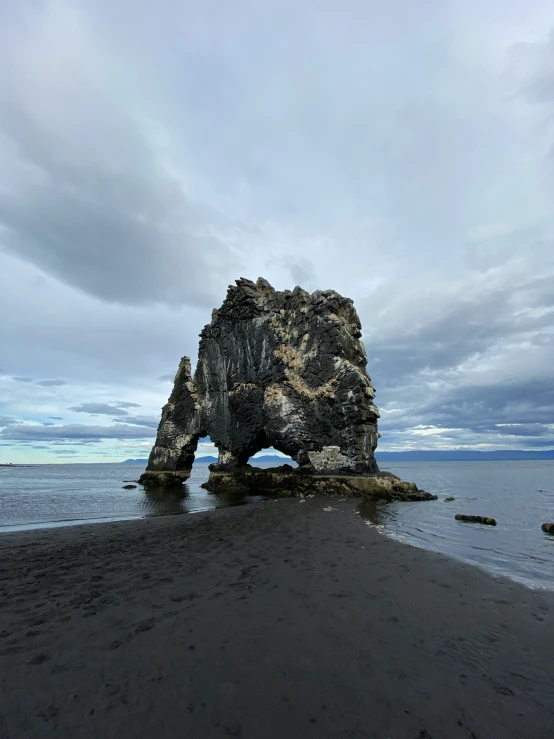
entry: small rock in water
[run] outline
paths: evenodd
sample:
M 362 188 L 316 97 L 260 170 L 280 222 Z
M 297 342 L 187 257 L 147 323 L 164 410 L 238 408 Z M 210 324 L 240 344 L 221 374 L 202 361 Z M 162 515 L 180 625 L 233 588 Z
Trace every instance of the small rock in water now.
M 477 523 L 488 525 L 496 526 L 497 524 L 496 519 L 482 516 L 478 516 L 462 514 L 456 514 L 454 519 L 466 522 Z
M 137 488 L 137 485 L 133 484 L 128 484 L 123 486 L 123 489 L 133 489 Z
M 542 524 L 542 531 L 549 534 L 553 534 L 554 536 L 554 523 L 548 523 L 548 522 Z
M 444 500 L 444 502 L 451 502 L 455 500 L 455 497 L 446 497 Z

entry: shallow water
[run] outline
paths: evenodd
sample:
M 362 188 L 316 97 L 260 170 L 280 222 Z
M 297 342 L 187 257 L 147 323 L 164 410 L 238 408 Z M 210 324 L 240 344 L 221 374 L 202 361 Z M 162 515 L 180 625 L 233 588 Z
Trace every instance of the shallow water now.
M 554 537 L 541 532 L 541 523 L 554 520 L 554 461 L 497 462 L 404 462 L 386 466 L 390 471 L 439 496 L 439 501 L 429 502 L 377 504 L 361 510 L 384 533 L 402 541 L 444 553 L 483 567 L 496 574 L 507 575 L 532 586 L 554 589 Z M 199 487 L 208 477 L 208 465 L 197 464 L 181 495 L 146 493 L 141 486 L 131 490 L 122 489 L 126 481 L 137 480 L 144 465 L 102 464 L 69 464 L 14 468 L 0 468 L 0 532 L 201 511 L 224 506 L 263 502 L 260 496 L 214 495 Z M 498 525 L 494 527 L 456 522 L 454 518 L 456 512 L 496 517 Z M 455 496 L 455 502 L 445 503 L 444 497 Z
M 61 464 L 26 467 L 0 468 L 0 532 L 105 521 L 141 518 L 148 516 L 176 514 L 209 510 L 220 507 L 261 501 L 262 497 L 229 495 L 213 495 L 199 486 L 207 480 L 209 472 L 206 464 L 195 465 L 190 478 L 178 493 L 146 492 L 141 485 L 127 491 L 122 485 L 135 483 L 144 468 L 144 464 Z
M 479 565 L 496 574 L 509 576 L 529 585 L 554 589 L 554 537 L 541 531 L 542 523 L 554 520 L 554 461 L 501 461 L 495 462 L 403 462 L 387 465 L 387 469 L 404 479 L 414 481 L 421 488 L 438 495 L 440 500 L 423 503 L 381 503 L 361 509 L 361 513 L 395 539 L 453 556 L 464 561 Z M 455 521 L 455 513 L 489 516 L 497 520 L 497 527 Z M 456 501 L 445 503 L 444 498 L 454 496 Z

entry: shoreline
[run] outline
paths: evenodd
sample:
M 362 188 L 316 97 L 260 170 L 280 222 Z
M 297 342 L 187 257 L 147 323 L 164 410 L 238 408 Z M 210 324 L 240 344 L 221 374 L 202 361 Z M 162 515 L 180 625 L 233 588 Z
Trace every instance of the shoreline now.
M 7 737 L 181 737 L 185 734 L 206 737 L 390 737 L 395 739 L 488 737 L 547 739 L 554 714 L 554 594 L 536 591 L 439 554 L 399 542 L 381 534 L 355 514 L 353 502 L 327 498 L 287 499 L 184 515 L 8 533 L 0 538 L 0 736 Z
M 252 501 L 231 505 L 197 509 L 175 513 L 163 513 L 151 515 L 134 515 L 117 518 L 113 517 L 64 521 L 41 522 L 34 524 L 15 524 L 11 526 L 0 527 L 0 545 L 6 536 L 28 534 L 32 535 L 45 531 L 63 531 L 74 528 L 93 527 L 124 523 L 137 523 L 160 518 L 170 518 L 200 514 L 208 514 L 237 507 L 270 504 L 287 498 L 269 498 L 264 501 Z M 371 514 L 359 513 L 355 514 L 379 535 L 391 540 L 400 545 L 410 547 L 442 557 L 452 562 L 474 567 L 489 577 L 515 583 L 534 592 L 550 594 L 554 595 L 554 576 L 550 587 L 538 581 L 514 573 L 493 571 L 486 563 L 423 545 L 403 535 L 387 530 L 379 523 L 380 517 L 376 509 Z M 330 505 L 339 500 L 338 496 L 316 496 Z M 363 504 L 363 499 L 349 498 L 356 510 Z M 364 503 L 375 506 L 382 501 L 370 499 Z M 302 498 L 294 498 L 298 503 Z

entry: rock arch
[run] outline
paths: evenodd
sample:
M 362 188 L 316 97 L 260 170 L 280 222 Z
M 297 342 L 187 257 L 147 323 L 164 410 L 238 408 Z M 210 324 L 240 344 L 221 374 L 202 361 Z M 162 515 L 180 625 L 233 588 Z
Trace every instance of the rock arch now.
M 293 458 L 303 470 L 315 473 L 330 472 L 357 474 L 378 473 L 374 453 L 378 438 L 378 411 L 373 401 L 375 392 L 366 369 L 367 359 L 361 337 L 361 325 L 352 301 L 331 290 L 309 293 L 298 287 L 291 291 L 278 292 L 262 277 L 256 283 L 243 278 L 230 287 L 221 309 L 213 311 L 211 323 L 202 330 L 197 368 L 193 379 L 189 357 L 183 357 L 178 368 L 172 393 L 163 411 L 156 438 L 142 482 L 188 479 L 199 439 L 208 435 L 219 450 L 218 471 L 232 471 L 244 467 L 251 456 L 261 449 L 272 447 Z

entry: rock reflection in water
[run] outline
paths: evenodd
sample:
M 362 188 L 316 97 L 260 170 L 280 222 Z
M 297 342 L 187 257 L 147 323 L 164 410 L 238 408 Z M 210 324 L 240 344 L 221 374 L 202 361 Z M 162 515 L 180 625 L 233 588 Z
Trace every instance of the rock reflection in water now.
M 170 487 L 150 487 L 144 489 L 144 496 L 140 503 L 140 507 L 146 516 L 169 515 L 181 514 L 187 512 L 186 501 L 189 494 L 189 490 L 186 484 Z
M 249 503 L 261 502 L 267 498 L 261 495 L 249 495 L 238 492 L 230 492 L 209 493 L 217 502 L 216 507 L 224 507 L 242 505 Z
M 229 507 L 260 502 L 265 498 L 261 496 L 254 496 L 236 492 L 230 492 L 214 494 L 200 491 L 200 495 L 192 493 L 188 484 L 170 486 L 149 486 L 143 490 L 143 496 L 139 504 L 141 512 L 146 516 L 174 515 L 223 507 Z

